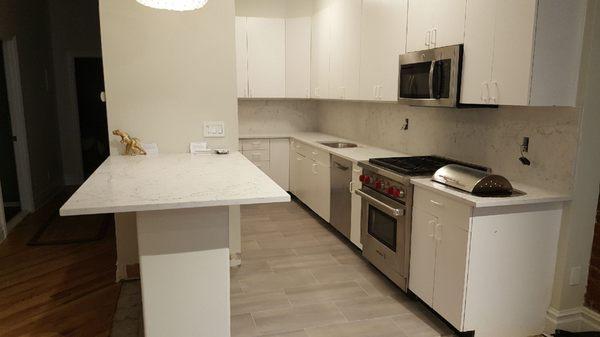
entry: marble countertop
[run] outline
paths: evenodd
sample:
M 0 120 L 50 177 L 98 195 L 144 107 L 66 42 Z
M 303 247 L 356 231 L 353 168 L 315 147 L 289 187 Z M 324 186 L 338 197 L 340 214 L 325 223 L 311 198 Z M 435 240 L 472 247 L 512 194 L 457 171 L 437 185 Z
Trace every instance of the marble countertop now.
M 147 156 L 111 156 L 98 168 L 63 206 L 59 213 L 64 216 L 75 215 L 147 211 L 264 203 L 281 202 L 290 202 L 290 196 L 266 175 L 239 152 L 226 155 L 163 154 Z
M 372 158 L 393 157 L 405 157 L 411 155 L 402 153 L 366 145 L 350 140 L 318 132 L 298 132 L 296 133 L 290 133 L 286 134 L 282 133 L 264 134 L 240 135 L 239 139 L 266 139 L 287 138 L 291 138 L 343 158 L 355 162 L 364 161 Z M 328 147 L 318 142 L 323 141 L 338 141 L 354 143 L 359 146 L 355 148 L 347 148 L 339 149 Z
M 508 197 L 479 197 L 433 181 L 429 178 L 414 178 L 410 180 L 415 186 L 419 186 L 431 190 L 441 192 L 446 196 L 467 204 L 476 208 L 510 206 L 547 203 L 562 202 L 571 200 L 570 196 L 515 182 L 511 182 L 514 189 L 526 193 L 523 195 Z

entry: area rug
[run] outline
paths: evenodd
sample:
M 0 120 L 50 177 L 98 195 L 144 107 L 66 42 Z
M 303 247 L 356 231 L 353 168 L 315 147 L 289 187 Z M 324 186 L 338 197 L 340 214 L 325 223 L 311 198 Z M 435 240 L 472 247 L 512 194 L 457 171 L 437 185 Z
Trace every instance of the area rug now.
M 105 236 L 108 229 L 114 219 L 112 215 L 105 214 L 101 215 L 92 215 L 63 217 L 56 213 L 47 221 L 45 225 L 40 228 L 28 243 L 31 246 L 54 245 L 62 245 L 80 243 L 84 243 L 102 240 Z

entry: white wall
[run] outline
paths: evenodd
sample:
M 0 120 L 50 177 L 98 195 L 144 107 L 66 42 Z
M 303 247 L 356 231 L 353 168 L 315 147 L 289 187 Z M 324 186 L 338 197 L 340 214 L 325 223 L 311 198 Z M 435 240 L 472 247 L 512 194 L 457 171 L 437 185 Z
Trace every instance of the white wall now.
M 597 62 L 600 58 L 600 1 L 590 1 L 588 10 L 584 51 L 579 89 L 580 129 L 575 164 L 575 170 L 573 188 L 573 201 L 564 216 L 562 229 L 554 291 L 553 308 L 562 311 L 582 306 L 584 302 L 594 230 L 600 183 L 600 134 L 598 130 L 600 123 L 600 67 Z M 581 268 L 580 283 L 575 285 L 570 285 L 569 280 L 572 268 Z
M 238 138 L 238 127 L 235 66 L 234 0 L 209 1 L 204 8 L 191 12 L 177 12 L 157 10 L 142 6 L 134 1 L 112 0 L 100 0 L 100 19 L 107 103 L 109 131 L 120 127 L 145 142 L 156 142 L 163 153 L 187 152 L 191 141 L 203 140 L 203 121 L 225 121 L 226 137 L 206 139 L 211 147 L 224 147 L 237 150 Z M 123 276 L 124 265 L 137 261 L 137 244 L 134 217 L 126 214 L 117 217 L 117 235 L 119 274 Z M 235 233 L 239 232 L 239 209 L 233 208 L 230 213 L 230 225 Z M 111 135 L 111 154 L 117 154 L 122 150 L 117 138 Z M 240 247 L 232 247 L 232 254 L 236 254 Z

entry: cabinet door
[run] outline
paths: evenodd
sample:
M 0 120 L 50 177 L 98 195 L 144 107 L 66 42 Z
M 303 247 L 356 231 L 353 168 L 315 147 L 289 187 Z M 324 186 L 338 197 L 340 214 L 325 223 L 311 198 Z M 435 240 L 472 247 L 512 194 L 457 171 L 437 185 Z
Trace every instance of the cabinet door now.
M 464 301 L 466 284 L 466 268 L 468 245 L 468 232 L 451 223 L 442 216 L 436 235 L 437 237 L 437 248 L 435 268 L 435 278 L 433 300 L 433 309 L 437 312 L 456 328 L 461 330 L 463 322 Z
M 361 33 L 360 100 L 369 100 L 397 101 L 398 93 L 399 62 L 397 57 L 405 52 L 406 38 L 407 0 L 363 0 L 362 10 Z
M 236 61 L 237 83 L 237 94 L 238 98 L 248 98 L 248 73 L 247 36 L 246 17 L 236 17 Z
M 300 198 L 301 175 L 302 165 L 302 161 L 305 157 L 293 150 L 293 143 L 292 145 L 290 155 L 290 165 L 289 163 L 290 170 L 289 185 L 290 183 L 289 189 L 296 197 Z
M 255 98 L 278 98 L 285 97 L 285 20 L 273 18 L 251 18 L 247 18 L 248 52 L 249 96 Z
M 431 40 L 431 47 L 441 47 L 464 43 L 465 21 L 465 16 L 466 0 L 432 0 L 433 12 L 434 10 L 433 18 L 434 22 Z
M 409 52 L 424 50 L 430 48 L 430 44 L 431 38 L 430 33 L 434 26 L 434 18 L 436 11 L 437 0 L 409 0 L 408 10 L 406 51 Z
M 460 99 L 463 104 L 490 104 L 490 85 L 492 74 L 492 68 L 494 44 L 494 30 L 496 15 L 496 6 L 497 0 L 467 0 L 464 52 L 461 95 Z
M 284 190 L 289 190 L 290 172 L 290 164 L 289 139 L 270 139 L 270 177 Z
M 534 40 L 534 36 L 537 2 L 533 0 L 503 0 L 497 1 L 496 10 L 494 49 L 491 90 L 491 100 L 501 105 L 529 105 Z
M 297 18 L 290 18 L 286 19 L 286 98 L 310 98 L 310 69 L 311 47 L 311 17 L 299 17 Z
M 331 30 L 331 37 L 330 80 L 329 97 L 336 99 L 359 99 L 359 91 L 361 36 L 361 18 L 362 4 L 361 0 L 333 0 L 332 9 L 330 18 Z
M 351 242 L 355 245 L 360 249 L 362 249 L 361 238 L 361 220 L 362 202 L 362 198 L 355 193 L 355 190 L 363 188 L 360 180 L 360 176 L 362 173 L 362 168 L 357 165 L 358 164 L 353 164 L 352 180 L 351 189 L 351 225 L 350 238 Z
M 431 306 L 433 303 L 435 261 L 436 255 L 436 244 L 434 236 L 434 231 L 438 221 L 437 217 L 417 207 L 413 207 L 413 211 L 411 243 L 410 273 L 409 280 L 409 288 L 422 300 L 426 303 Z
M 330 26 L 331 6 L 332 0 L 317 0 L 314 4 L 314 14 L 312 19 L 311 46 L 311 98 L 329 98 L 329 92 L 330 53 Z
M 323 219 L 328 222 L 330 221 L 330 210 L 331 192 L 330 167 L 329 167 L 317 162 L 311 162 L 311 167 L 312 177 L 310 180 L 311 195 L 310 199 L 311 203 L 311 208 Z

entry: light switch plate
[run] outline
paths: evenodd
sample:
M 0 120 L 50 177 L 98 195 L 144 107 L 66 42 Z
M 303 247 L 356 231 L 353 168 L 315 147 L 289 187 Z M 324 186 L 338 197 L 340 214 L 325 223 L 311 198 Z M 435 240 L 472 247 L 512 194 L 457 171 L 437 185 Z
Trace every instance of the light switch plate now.
M 225 137 L 225 123 L 222 121 L 206 121 L 208 122 L 204 122 L 204 137 L 211 138 L 221 138 Z

